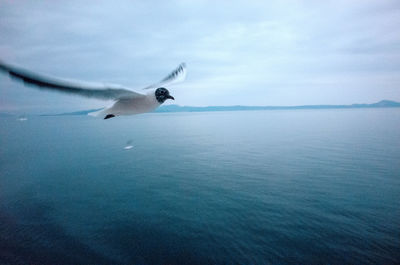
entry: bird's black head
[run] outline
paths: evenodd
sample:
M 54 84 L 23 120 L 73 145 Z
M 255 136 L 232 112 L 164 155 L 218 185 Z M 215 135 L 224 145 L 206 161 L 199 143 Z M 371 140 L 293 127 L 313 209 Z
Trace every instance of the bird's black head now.
M 162 104 L 163 103 L 168 99 L 170 99 L 174 100 L 174 97 L 171 96 L 169 92 L 166 88 L 160 87 L 161 88 L 157 88 L 155 92 L 155 96 L 158 102 Z

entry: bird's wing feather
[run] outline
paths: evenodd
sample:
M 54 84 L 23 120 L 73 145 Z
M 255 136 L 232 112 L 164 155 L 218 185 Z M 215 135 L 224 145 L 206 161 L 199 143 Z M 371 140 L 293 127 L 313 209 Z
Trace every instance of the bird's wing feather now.
M 94 98 L 106 100 L 123 98 L 128 97 L 130 98 L 144 96 L 143 94 L 139 93 L 118 85 L 108 84 L 101 84 L 87 83 L 79 81 L 72 81 L 41 75 L 13 66 L 4 63 L 0 61 L 0 70 L 7 72 L 10 76 L 27 84 L 35 86 L 41 89 L 45 89 L 78 95 L 90 98 Z
M 158 88 L 158 87 L 170 85 L 174 83 L 181 82 L 185 80 L 187 71 L 186 70 L 186 65 L 185 63 L 181 63 L 178 67 L 167 76 L 159 82 L 151 85 L 144 88 L 142 89 L 149 89 Z

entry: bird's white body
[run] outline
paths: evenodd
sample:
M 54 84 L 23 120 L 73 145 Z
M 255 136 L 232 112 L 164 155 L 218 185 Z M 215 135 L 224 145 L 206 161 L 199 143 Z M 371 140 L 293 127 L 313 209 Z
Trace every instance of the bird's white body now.
M 127 115 L 132 115 L 150 112 L 154 111 L 157 108 L 162 104 L 156 100 L 154 90 L 150 90 L 149 92 L 143 95 L 135 97 L 121 98 L 114 102 L 112 106 L 99 111 L 93 113 L 89 113 L 89 115 L 103 117 L 111 114 L 116 116 Z

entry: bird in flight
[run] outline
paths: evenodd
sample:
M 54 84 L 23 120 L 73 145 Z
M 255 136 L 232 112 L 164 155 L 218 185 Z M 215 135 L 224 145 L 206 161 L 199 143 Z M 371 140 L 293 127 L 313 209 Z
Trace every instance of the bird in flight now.
M 184 81 L 186 74 L 186 64 L 182 63 L 173 71 L 161 81 L 144 88 L 140 92 L 132 90 L 123 86 L 112 84 L 95 84 L 56 78 L 34 73 L 30 71 L 4 63 L 0 61 L 0 70 L 7 72 L 12 78 L 24 82 L 24 84 L 32 85 L 40 89 L 52 90 L 65 93 L 74 94 L 89 98 L 93 98 L 105 100 L 115 100 L 112 106 L 90 114 L 93 116 L 99 116 L 107 119 L 123 115 L 131 115 L 149 112 L 154 110 L 168 99 L 175 99 L 164 86 L 168 86 L 178 82 Z

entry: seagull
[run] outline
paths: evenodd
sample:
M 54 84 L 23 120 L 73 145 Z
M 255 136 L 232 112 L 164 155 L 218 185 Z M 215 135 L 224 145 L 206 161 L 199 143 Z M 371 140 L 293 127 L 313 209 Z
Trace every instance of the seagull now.
M 175 83 L 184 81 L 186 77 L 186 64 L 182 63 L 166 77 L 160 81 L 144 88 L 140 92 L 134 91 L 132 89 L 119 85 L 103 83 L 99 84 L 56 78 L 39 74 L 14 66 L 4 63 L 0 60 L 0 69 L 8 74 L 14 79 L 21 81 L 25 84 L 34 86 L 41 89 L 51 90 L 66 93 L 79 95 L 83 97 L 105 100 L 113 100 L 113 105 L 95 112 L 89 113 L 89 115 L 101 117 L 107 119 L 123 115 L 132 115 L 150 112 L 156 109 L 168 99 L 174 100 L 174 98 L 165 87 Z
M 133 141 L 132 140 L 128 140 L 124 148 L 125 150 L 129 150 L 133 148 L 133 144 L 132 146 Z

